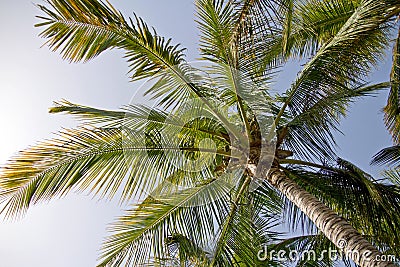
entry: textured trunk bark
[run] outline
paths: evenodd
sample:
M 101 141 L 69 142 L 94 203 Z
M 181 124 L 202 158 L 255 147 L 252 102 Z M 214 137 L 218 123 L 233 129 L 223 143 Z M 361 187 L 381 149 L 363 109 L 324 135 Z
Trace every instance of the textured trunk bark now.
M 397 266 L 393 263 L 379 260 L 387 258 L 371 244 L 343 218 L 339 216 L 314 196 L 306 191 L 280 171 L 276 169 L 269 171 L 267 179 L 271 184 L 281 192 L 312 220 L 317 227 L 323 232 L 325 236 L 335 244 L 339 248 L 343 249 L 344 253 L 350 257 L 354 262 L 363 267 L 380 266 Z

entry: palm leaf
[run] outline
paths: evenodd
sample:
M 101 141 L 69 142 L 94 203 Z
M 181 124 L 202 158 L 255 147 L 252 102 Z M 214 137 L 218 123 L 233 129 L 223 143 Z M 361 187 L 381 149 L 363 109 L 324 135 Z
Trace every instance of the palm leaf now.
M 371 163 L 372 164 L 377 164 L 381 165 L 385 164 L 398 166 L 400 162 L 400 147 L 398 146 L 392 146 L 383 149 L 376 154 L 375 154 Z
M 39 16 L 44 22 L 36 24 L 37 27 L 47 27 L 41 34 L 41 36 L 48 39 L 47 44 L 55 51 L 60 49 L 63 57 L 75 61 L 88 60 L 99 55 L 103 51 L 113 48 L 122 48 L 128 50 L 128 59 L 131 63 L 134 70 L 133 78 L 151 77 L 160 69 L 178 65 L 182 60 L 183 55 L 182 50 L 177 47 L 170 44 L 170 40 L 166 41 L 155 33 L 151 33 L 147 25 L 139 18 L 136 19 L 136 25 L 131 22 L 126 21 L 122 14 L 109 4 L 105 4 L 101 1 L 59 0 L 47 0 L 52 9 L 39 4 L 39 8 L 45 13 L 46 17 Z
M 145 125 L 149 126 L 150 124 L 154 126 L 152 127 L 169 125 L 183 128 L 181 130 L 194 135 L 198 134 L 206 138 L 217 138 L 221 140 L 229 140 L 229 135 L 219 122 L 207 120 L 195 121 L 198 123 L 182 123 L 177 116 L 155 108 L 151 108 L 144 105 L 130 105 L 126 106 L 120 111 L 113 111 L 100 109 L 79 105 L 63 100 L 64 101 L 54 103 L 54 106 L 50 108 L 50 113 L 65 113 L 73 115 L 84 124 L 89 123 L 89 124 L 97 127 L 114 128 L 126 127 L 134 129 L 142 127 Z
M 304 109 L 312 105 L 325 96 L 333 91 L 346 91 L 349 83 L 358 86 L 360 82 L 359 78 L 367 72 L 370 65 L 375 63 L 382 54 L 383 48 L 387 45 L 388 41 L 384 34 L 388 26 L 386 22 L 390 20 L 394 14 L 398 13 L 400 9 L 400 5 L 395 1 L 390 2 L 372 1 L 363 1 L 360 7 L 356 9 L 352 15 L 333 38 L 319 50 L 315 56 L 306 65 L 288 93 L 288 98 L 286 103 L 293 114 L 301 113 Z M 368 47 L 368 49 L 362 49 L 360 42 L 363 41 L 362 47 Z
M 371 65 L 375 63 L 382 54 L 383 49 L 388 43 L 386 32 L 390 27 L 388 23 L 394 14 L 399 11 L 400 7 L 397 2 L 384 3 L 379 1 L 363 1 L 334 37 L 321 47 L 316 54 L 305 66 L 292 86 L 287 92 L 287 96 L 283 98 L 284 103 L 276 119 L 276 125 L 284 114 L 287 107 L 289 107 L 290 116 L 295 117 L 301 114 L 331 95 L 348 95 L 353 93 L 348 90 L 359 88 L 363 85 L 362 77 L 369 72 L 368 71 Z M 330 130 L 326 131 L 320 131 L 320 129 L 308 127 L 310 128 L 303 128 L 300 134 L 305 136 L 305 143 L 314 149 L 320 145 L 318 152 L 322 152 L 326 150 L 333 152 L 332 145 L 332 134 Z M 339 104 L 339 109 L 335 110 L 329 119 L 335 124 L 335 117 L 343 106 Z M 301 150 L 298 146 L 295 150 Z M 324 154 L 321 156 L 328 156 Z
M 265 264 L 256 257 L 258 253 L 264 244 L 276 240 L 277 234 L 270 230 L 276 225 L 281 206 L 280 200 L 275 194 L 274 190 L 266 185 L 262 185 L 253 192 L 249 192 L 250 186 L 250 182 L 249 177 L 245 177 L 232 195 L 229 212 L 224 220 L 219 225 L 219 229 L 215 239 L 215 245 L 213 250 L 211 266 L 259 266 Z M 274 265 L 273 261 L 269 262 Z
M 359 5 L 361 1 L 345 0 L 337 0 L 333 1 L 286 1 L 281 9 L 284 13 L 280 15 L 282 23 L 281 30 L 272 35 L 264 44 L 268 49 L 263 50 L 263 54 L 260 58 L 261 71 L 277 64 L 277 62 L 281 64 L 292 58 L 301 58 L 313 56 L 320 47 L 328 42 L 340 29 Z
M 129 199 L 133 196 L 137 196 L 145 192 L 150 192 L 158 182 L 172 174 L 181 165 L 180 158 L 165 156 L 172 151 L 180 153 L 198 153 L 200 148 L 184 140 L 180 146 L 170 145 L 168 139 L 159 140 L 154 129 L 140 129 L 145 131 L 140 134 L 134 131 L 122 130 L 118 128 L 79 128 L 74 130 L 66 130 L 59 133 L 60 137 L 41 143 L 22 152 L 9 162 L 2 170 L 0 182 L 2 200 L 7 202 L 3 211 L 7 211 L 7 216 L 15 215 L 26 210 L 30 204 L 35 203 L 68 193 L 71 189 L 88 190 L 96 195 L 113 197 L 119 188 L 123 188 L 122 199 Z M 212 166 L 209 172 L 197 172 L 197 178 L 202 177 L 200 181 L 208 178 L 214 170 Z M 207 149 L 201 152 L 214 154 L 215 150 L 206 151 Z
M 357 98 L 374 95 L 378 91 L 389 87 L 389 83 L 380 83 L 378 84 L 370 85 L 353 88 L 343 91 L 329 93 L 325 97 L 320 99 L 312 105 L 306 108 L 299 114 L 293 117 L 289 114 L 285 114 L 287 120 L 279 128 L 286 128 L 285 138 L 283 144 L 284 148 L 294 152 L 297 157 L 309 160 L 322 158 L 334 160 L 335 156 L 335 149 L 336 143 L 332 131 L 339 131 L 339 127 L 340 119 L 345 116 L 349 105 L 354 102 Z
M 160 258 L 161 259 L 168 256 L 168 244 L 173 236 L 179 235 L 183 235 L 193 241 L 196 247 L 205 248 L 208 238 L 213 235 L 213 225 L 216 220 L 220 220 L 226 215 L 227 211 L 224 202 L 228 200 L 222 196 L 227 194 L 224 184 L 212 179 L 209 183 L 182 191 L 176 194 L 170 195 L 166 198 L 154 199 L 150 197 L 136 208 L 131 210 L 124 216 L 119 219 L 111 228 L 113 235 L 106 240 L 103 247 L 103 253 L 100 260 L 102 262 L 97 266 L 119 266 L 123 264 L 135 266 L 139 264 L 145 264 L 152 259 Z M 209 204 L 205 205 L 198 205 L 205 199 L 209 199 Z M 221 195 L 221 191 L 226 193 Z
M 159 79 L 151 89 L 147 93 L 155 94 L 155 97 L 162 97 L 160 102 L 170 106 L 191 95 L 203 96 L 196 82 L 201 80 L 184 61 L 183 49 L 176 45 L 171 45 L 171 40 L 158 36 L 156 32 L 152 32 L 145 22 L 136 16 L 135 22 L 131 20 L 127 21 L 116 9 L 109 4 L 93 0 L 88 1 L 74 0 L 47 0 L 51 8 L 42 5 L 38 7 L 47 15 L 38 17 L 45 21 L 35 26 L 46 27 L 41 36 L 48 39 L 47 43 L 54 51 L 59 50 L 64 57 L 76 62 L 91 59 L 107 49 L 118 48 L 126 51 L 126 58 L 130 65 L 133 80 L 141 79 L 150 77 Z
M 384 109 L 385 115 L 385 124 L 392 136 L 393 140 L 396 144 L 399 142 L 400 130 L 400 119 L 399 112 L 400 108 L 399 99 L 400 77 L 400 30 L 399 28 L 397 39 L 393 49 L 393 63 L 391 73 L 391 88 L 387 102 L 387 104 Z

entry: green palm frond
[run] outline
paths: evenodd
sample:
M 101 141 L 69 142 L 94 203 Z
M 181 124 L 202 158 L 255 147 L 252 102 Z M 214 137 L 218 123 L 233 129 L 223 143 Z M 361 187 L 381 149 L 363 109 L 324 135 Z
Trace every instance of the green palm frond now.
M 385 122 L 386 126 L 391 134 L 394 142 L 397 144 L 399 143 L 400 129 L 400 106 L 399 99 L 400 77 L 400 30 L 399 28 L 397 39 L 393 49 L 393 63 L 390 78 L 391 76 L 391 88 L 387 102 L 387 104 L 384 109 L 385 115 Z
M 349 91 L 362 87 L 364 75 L 368 73 L 371 65 L 375 64 L 384 51 L 384 47 L 388 44 L 389 40 L 386 33 L 391 26 L 389 22 L 394 14 L 399 11 L 400 7 L 397 2 L 384 3 L 379 1 L 364 1 L 329 42 L 323 45 L 316 54 L 305 66 L 283 99 L 284 103 L 276 119 L 276 125 L 285 113 L 286 108 L 289 108 L 290 116 L 295 117 L 301 114 L 331 95 L 352 95 Z M 314 149 L 320 145 L 319 153 L 328 148 L 332 153 L 332 131 L 321 131 L 306 126 L 300 134 L 305 136 L 306 143 Z M 332 112 L 329 119 L 335 122 L 336 116 L 342 112 L 343 105 L 339 105 L 339 109 Z M 328 156 L 323 154 L 315 155 L 320 156 Z M 298 146 L 296 150 L 302 150 Z
M 123 264 L 135 266 L 139 264 L 144 264 L 157 258 L 162 259 L 168 257 L 168 244 L 173 236 L 182 235 L 193 241 L 196 247 L 205 248 L 210 237 L 214 236 L 214 223 L 221 220 L 227 214 L 226 205 L 227 188 L 217 180 L 212 180 L 205 184 L 181 191 L 181 192 L 156 199 L 149 197 L 136 208 L 131 210 L 124 216 L 119 219 L 111 228 L 112 235 L 105 241 L 99 266 L 119 266 Z M 205 205 L 199 205 L 205 200 L 209 202 Z M 223 190 L 226 194 L 220 194 Z
M 312 105 L 306 108 L 298 115 L 292 117 L 288 114 L 283 115 L 288 117 L 287 122 L 279 127 L 287 129 L 283 145 L 283 147 L 293 152 L 297 157 L 309 160 L 323 158 L 333 160 L 336 158 L 335 153 L 335 140 L 333 135 L 333 131 L 339 131 L 339 127 L 340 119 L 345 116 L 349 105 L 359 98 L 373 95 L 380 90 L 390 87 L 390 83 L 381 83 L 370 85 L 353 88 L 343 91 L 329 93 L 325 97 L 320 99 Z
M 273 189 L 266 185 L 262 185 L 252 192 L 248 191 L 252 187 L 249 177 L 244 177 L 240 185 L 231 197 L 231 202 L 229 212 L 224 220 L 219 225 L 219 229 L 217 233 L 213 250 L 211 266 L 261 266 L 266 263 L 261 262 L 256 256 L 264 244 L 272 242 L 276 239 L 278 234 L 270 230 L 278 224 L 277 219 L 282 206 L 280 201 Z
M 230 65 L 234 64 L 234 54 L 235 52 L 232 48 L 232 43 L 231 43 L 233 27 L 233 9 L 231 5 L 223 3 L 225 2 L 223 1 L 198 0 L 196 3 L 198 21 L 197 19 L 198 26 L 201 32 L 200 50 L 203 57 L 216 62 Z
M 47 27 L 40 36 L 50 39 L 45 43 L 55 51 L 59 49 L 64 58 L 73 61 L 89 60 L 97 56 L 104 51 L 118 46 L 121 39 L 121 33 L 118 28 L 125 26 L 126 22 L 122 15 L 110 6 L 98 1 L 67 1 L 61 0 L 59 1 L 47 1 L 47 4 L 51 6 L 53 10 L 41 5 L 38 6 L 46 16 L 36 16 L 44 22 L 36 24 L 37 27 Z
M 229 3 L 224 5 L 224 1 L 219 2 L 207 0 L 201 0 L 196 2 L 198 12 L 197 12 L 199 19 L 198 23 L 202 34 L 201 48 L 202 56 L 212 61 L 217 61 L 218 64 L 212 68 L 213 78 L 213 82 L 217 82 L 215 86 L 222 92 L 223 97 L 228 98 L 228 103 L 233 101 L 236 105 L 245 126 L 247 135 L 250 135 L 250 128 L 241 93 L 243 90 L 241 73 L 237 71 L 241 68 L 237 58 L 238 48 L 233 40 L 235 32 L 233 7 Z M 224 77 L 222 82 L 220 77 Z
M 178 261 L 185 266 L 223 266 L 239 264 L 238 266 L 256 266 L 253 264 L 261 264 L 257 259 L 257 253 L 264 243 L 276 241 L 276 234 L 270 230 L 276 223 L 276 214 L 272 211 L 263 215 L 258 214 L 260 210 L 267 210 L 266 206 L 273 206 L 278 204 L 269 203 L 265 206 L 261 199 L 265 200 L 270 197 L 260 198 L 254 198 L 247 196 L 237 203 L 234 217 L 230 216 L 232 210 L 228 210 L 231 198 L 223 184 L 216 180 L 212 180 L 205 184 L 172 194 L 161 196 L 156 199 L 150 197 L 117 221 L 111 229 L 113 235 L 105 241 L 100 266 L 111 266 L 148 264 L 156 261 L 165 262 Z M 228 226 L 225 235 L 223 248 L 217 255 L 214 246 L 218 246 L 221 232 L 215 226 Z M 219 238 L 214 240 L 214 235 Z M 260 194 L 255 193 L 254 197 Z M 222 190 L 226 194 L 221 194 Z
M 199 153 L 201 148 L 196 144 L 184 138 L 178 146 L 167 138 L 159 139 L 155 128 L 141 127 L 138 131 L 116 128 L 80 128 L 73 130 L 66 130 L 60 133 L 60 137 L 39 144 L 24 151 L 8 162 L 7 167 L 3 168 L 0 181 L 2 200 L 7 202 L 5 210 L 9 216 L 17 214 L 27 209 L 29 205 L 58 196 L 63 196 L 72 189 L 87 190 L 101 196 L 113 197 L 119 188 L 123 188 L 122 199 L 129 199 L 133 196 L 139 196 L 141 191 L 150 192 L 159 179 L 164 179 L 176 171 L 181 164 L 181 157 L 166 157 L 167 153 L 180 153 L 194 156 Z M 199 175 L 205 175 L 201 180 L 208 179 L 215 167 L 211 166 L 210 173 L 205 172 Z M 220 155 L 218 151 L 205 149 L 200 153 L 210 153 Z M 226 155 L 230 154 L 220 151 Z
M 171 105 L 192 95 L 203 97 L 205 93 L 198 85 L 202 80 L 193 69 L 185 63 L 183 49 L 176 45 L 172 45 L 170 39 L 167 40 L 151 30 L 141 18 L 135 17 L 135 23 L 132 19 L 128 21 L 116 9 L 109 4 L 93 0 L 89 1 L 71 0 L 50 0 L 46 2 L 52 7 L 50 8 L 39 4 L 40 9 L 45 13 L 47 17 L 39 16 L 44 22 L 35 25 L 41 27 L 46 27 L 41 36 L 48 39 L 47 44 L 55 51 L 59 50 L 64 57 L 74 61 L 88 60 L 108 49 L 117 48 L 125 50 L 127 60 L 131 67 L 132 79 L 136 80 L 150 77 L 158 81 L 146 92 L 162 99 L 159 104 Z M 99 12 L 91 12 L 96 9 Z
M 319 50 L 316 54 L 305 66 L 290 90 L 287 93 L 288 97 L 283 108 L 284 110 L 287 104 L 293 114 L 298 114 L 320 100 L 320 99 L 333 92 L 347 91 L 350 85 L 358 87 L 360 84 L 360 78 L 367 73 L 370 68 L 371 64 L 375 64 L 382 54 L 389 41 L 385 34 L 390 25 L 386 23 L 391 19 L 394 14 L 400 12 L 400 5 L 395 1 L 363 1 L 334 37 Z M 368 49 L 361 49 L 364 47 L 368 47 Z
M 205 119 L 201 120 L 194 120 L 190 123 L 183 123 L 179 117 L 156 108 L 151 108 L 144 105 L 130 105 L 126 106 L 120 111 L 115 111 L 100 109 L 79 105 L 64 100 L 59 102 L 55 102 L 53 107 L 50 108 L 50 113 L 65 113 L 73 115 L 84 124 L 88 123 L 96 127 L 115 128 L 125 127 L 134 129 L 152 125 L 153 127 L 170 125 L 182 128 L 183 133 L 195 135 L 197 134 L 203 137 L 213 138 L 217 138 L 222 141 L 229 142 L 229 136 L 224 127 L 223 128 L 219 122 Z
M 282 22 L 282 29 L 271 37 L 265 44 L 270 49 L 266 49 L 261 57 L 261 69 L 267 69 L 279 62 L 283 63 L 290 58 L 300 58 L 313 56 L 320 47 L 330 41 L 349 18 L 361 1 L 347 0 L 336 0 L 334 1 L 286 1 L 283 9 L 287 13 L 281 17 Z
M 105 4 L 104 2 L 91 0 L 87 1 L 75 0 L 48 0 L 47 2 L 51 8 L 39 4 L 39 8 L 45 13 L 46 17 L 42 16 L 37 16 L 44 21 L 35 25 L 38 27 L 47 27 L 41 34 L 41 37 L 49 39 L 46 43 L 55 51 L 60 50 L 64 58 L 74 61 L 79 61 L 92 59 L 107 49 L 118 48 L 126 49 L 128 60 L 131 64 L 134 71 L 133 78 L 137 79 L 145 77 L 151 77 L 161 69 L 177 65 L 182 62 L 183 56 L 182 49 L 170 44 L 170 40 L 166 41 L 155 33 L 152 33 L 148 27 L 140 18 L 136 18 L 136 23 L 126 21 L 122 14 L 109 4 Z

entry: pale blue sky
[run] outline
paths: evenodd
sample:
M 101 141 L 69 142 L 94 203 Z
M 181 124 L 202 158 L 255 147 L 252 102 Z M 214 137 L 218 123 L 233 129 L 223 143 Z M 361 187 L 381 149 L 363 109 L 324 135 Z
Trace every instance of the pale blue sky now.
M 37 36 L 40 31 L 32 26 L 39 21 L 34 17 L 40 13 L 31 1 L 23 0 L 16 1 L 2 0 L 0 4 L 0 115 L 1 130 L 0 139 L 0 163 L 3 163 L 14 153 L 39 140 L 51 137 L 51 133 L 63 127 L 75 125 L 72 120 L 62 115 L 51 115 L 46 112 L 54 100 L 66 99 L 76 103 L 93 106 L 114 109 L 130 102 L 139 83 L 130 83 L 127 75 L 128 67 L 119 51 L 107 52 L 88 64 L 70 64 L 62 59 L 58 54 L 50 52 L 47 48 L 39 48 L 44 41 Z M 95 265 L 98 250 L 102 240 L 106 235 L 105 228 L 123 209 L 112 202 L 92 200 L 90 196 L 71 195 L 61 200 L 55 200 L 48 204 L 42 204 L 32 208 L 23 219 L 16 222 L 0 222 L 0 265 L 7 267 L 31 266 L 36 267 L 86 267 Z M 384 105 L 387 92 L 383 92 L 377 97 L 357 102 L 347 120 L 343 121 L 344 136 L 338 137 L 338 142 L 341 147 L 339 154 L 369 171 L 378 172 L 368 166 L 372 155 L 381 148 L 391 143 L 383 125 L 380 110 Z M 194 60 L 197 54 L 198 33 L 194 21 L 194 6 L 191 1 L 177 0 L 118 1 L 114 0 L 113 4 L 129 16 L 134 11 L 157 29 L 160 34 L 169 37 L 189 48 L 187 52 L 188 60 Z M 385 64 L 383 69 L 373 79 L 382 81 L 387 78 L 389 65 Z M 284 81 L 296 76 L 292 69 L 284 73 Z

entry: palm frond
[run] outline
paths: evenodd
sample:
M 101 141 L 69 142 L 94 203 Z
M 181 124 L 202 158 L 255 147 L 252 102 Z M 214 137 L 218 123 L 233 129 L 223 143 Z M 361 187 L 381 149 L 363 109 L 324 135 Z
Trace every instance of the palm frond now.
M 182 62 L 183 58 L 182 50 L 177 46 L 170 45 L 171 40 L 166 40 L 155 33 L 152 33 L 149 28 L 140 18 L 136 18 L 136 25 L 132 21 L 128 22 L 119 11 L 112 6 L 101 1 L 89 0 L 90 1 L 70 0 L 46 0 L 50 8 L 39 4 L 39 8 L 45 13 L 46 17 L 42 16 L 37 16 L 45 22 L 36 24 L 37 27 L 47 27 L 40 35 L 49 40 L 45 43 L 55 51 L 60 50 L 63 57 L 75 62 L 94 58 L 107 49 L 118 48 L 126 49 L 128 60 L 131 64 L 134 71 L 132 77 L 136 79 L 152 76 L 161 69 L 177 65 Z
M 151 108 L 144 105 L 127 105 L 120 111 L 114 111 L 101 109 L 75 104 L 65 100 L 58 102 L 54 102 L 54 106 L 50 108 L 50 113 L 65 113 L 73 115 L 84 124 L 89 124 L 96 127 L 109 128 L 116 128 L 125 127 L 134 129 L 145 126 L 143 125 L 164 126 L 169 125 L 183 128 L 182 131 L 187 131 L 194 135 L 198 134 L 202 136 L 209 135 L 206 137 L 218 138 L 221 140 L 229 141 L 229 135 L 219 122 L 204 119 L 202 120 L 195 120 L 191 123 L 183 123 L 179 117 L 156 108 Z
M 156 199 L 149 197 L 137 207 L 128 211 L 126 215 L 122 217 L 112 226 L 111 231 L 114 234 L 106 240 L 104 244 L 99 266 L 119 266 L 122 264 L 129 266 L 136 266 L 139 264 L 145 264 L 154 259 L 162 259 L 168 257 L 168 245 L 171 241 L 171 238 L 178 235 L 183 235 L 194 242 L 192 245 L 197 247 L 202 250 L 207 247 L 207 241 L 214 233 L 214 223 L 226 216 L 227 211 L 225 203 L 227 194 L 227 188 L 217 180 L 212 180 L 207 183 L 202 185 L 181 191 L 181 192 Z M 204 205 L 197 205 L 204 202 L 208 198 L 208 204 Z
M 257 213 L 257 209 L 252 203 L 253 197 L 249 196 L 241 200 L 247 202 L 241 203 L 240 202 L 233 215 L 232 210 L 219 231 L 213 251 L 213 261 L 210 263 L 215 266 L 262 266 L 265 264 L 270 264 L 274 267 L 274 261 L 262 262 L 262 260 L 257 257 L 259 251 L 263 248 L 263 244 L 273 242 L 278 234 L 273 232 L 271 229 L 278 224 L 276 217 L 272 214 L 266 217 L 259 216 Z
M 220 266 L 256 266 L 264 264 L 256 257 L 263 244 L 273 242 L 276 238 L 277 234 L 271 230 L 277 223 L 277 212 L 280 211 L 281 205 L 280 201 L 275 194 L 274 190 L 265 185 L 261 185 L 257 190 L 250 192 L 251 185 L 249 177 L 244 177 L 234 193 L 231 197 L 231 201 L 229 211 L 225 219 L 219 225 L 219 229 L 216 236 L 213 251 L 211 265 Z
M 284 103 L 276 119 L 277 125 L 284 114 L 287 107 L 289 108 L 290 116 L 295 117 L 301 114 L 331 95 L 349 95 L 353 93 L 348 91 L 362 87 L 364 83 L 363 78 L 368 72 L 371 66 L 381 57 L 385 47 L 389 41 L 387 32 L 391 25 L 389 22 L 395 13 L 400 11 L 400 5 L 396 2 L 384 3 L 380 1 L 363 1 L 334 37 L 321 47 L 313 58 L 307 63 L 298 77 L 291 87 L 284 98 Z M 318 146 L 314 140 L 318 140 L 321 147 L 320 152 L 332 146 L 332 133 L 329 131 L 321 131 L 309 128 L 301 133 L 309 136 L 306 141 L 314 148 Z M 334 115 L 340 114 L 343 104 L 330 116 L 330 120 L 337 120 Z M 330 149 L 331 152 L 335 150 Z
M 334 37 L 320 49 L 314 57 L 307 63 L 290 90 L 288 92 L 288 98 L 286 102 L 293 114 L 298 114 L 324 97 L 334 91 L 338 92 L 347 90 L 351 84 L 356 87 L 360 85 L 360 80 L 368 71 L 371 65 L 376 63 L 382 55 L 383 48 L 390 42 L 385 34 L 389 26 L 386 22 L 390 21 L 393 15 L 399 12 L 400 6 L 396 1 L 363 1 Z
M 248 1 L 232 1 L 236 11 L 235 30 L 237 29 L 238 33 L 233 35 L 233 42 L 235 42 L 238 49 L 238 56 L 241 71 L 247 73 L 255 81 L 267 84 L 271 82 L 281 66 L 282 62 L 273 60 L 273 64 L 270 64 L 268 68 L 263 68 L 263 59 L 267 50 L 272 53 L 270 43 L 274 40 L 275 36 L 281 33 L 283 26 L 283 22 L 287 16 L 288 12 L 286 0 L 250 0 Z
M 221 153 L 214 149 L 208 150 L 189 140 L 184 138 L 180 144 L 169 140 L 167 135 L 160 139 L 159 133 L 155 127 L 142 127 L 135 130 L 116 128 L 80 128 L 73 130 L 66 130 L 59 133 L 60 137 L 46 141 L 19 153 L 16 157 L 10 160 L 1 172 L 0 186 L 4 191 L 0 192 L 2 201 L 6 201 L 5 211 L 10 216 L 19 214 L 27 209 L 29 205 L 58 196 L 63 196 L 72 189 L 87 190 L 101 197 L 107 196 L 111 198 L 115 195 L 119 188 L 123 188 L 122 199 L 126 200 L 152 190 L 158 183 L 179 169 L 182 164 L 182 157 L 189 156 L 195 156 L 200 153 L 213 155 Z M 191 182 L 196 183 L 209 179 L 216 167 L 210 166 L 196 173 L 198 180 Z M 168 156 L 168 153 L 181 154 L 180 158 Z M 185 173 L 189 176 L 190 170 Z
M 121 33 L 118 28 L 125 26 L 126 22 L 121 13 L 117 12 L 116 10 L 100 1 L 65 1 L 63 0 L 55 1 L 47 0 L 47 4 L 51 6 L 51 9 L 43 5 L 37 5 L 46 16 L 36 16 L 44 22 L 36 24 L 35 27 L 47 27 L 41 34 L 41 37 L 49 38 L 46 43 L 53 51 L 60 50 L 64 58 L 75 62 L 83 60 L 85 61 L 94 58 L 107 49 L 116 48 L 121 40 Z
M 385 123 L 387 128 L 391 134 L 394 142 L 397 144 L 399 143 L 400 129 L 400 106 L 399 99 L 400 77 L 400 30 L 399 28 L 397 39 L 393 49 L 393 63 L 390 78 L 391 76 L 391 88 L 387 102 L 387 104 L 384 109 L 385 115 Z
M 127 21 L 116 9 L 109 4 L 93 0 L 88 1 L 72 0 L 47 0 L 51 8 L 41 5 L 39 7 L 47 17 L 39 16 L 44 22 L 35 25 L 41 27 L 47 27 L 40 35 L 48 39 L 47 44 L 55 51 L 59 50 L 64 57 L 74 61 L 88 60 L 111 48 L 118 48 L 126 51 L 126 57 L 131 69 L 131 78 L 136 80 L 150 77 L 158 81 L 146 92 L 161 98 L 160 104 L 171 105 L 192 95 L 200 97 L 205 96 L 198 85 L 201 79 L 193 69 L 185 63 L 183 49 L 176 45 L 171 45 L 171 39 L 167 40 L 151 30 L 141 18 L 135 16 L 135 21 L 131 20 Z
M 101 130 L 93 130 L 82 128 L 77 130 L 68 130 L 60 132 L 60 137 L 40 143 L 21 152 L 7 163 L 1 170 L 0 186 L 3 190 L 1 196 L 2 202 L 6 202 L 3 212 L 8 216 L 14 216 L 22 213 L 32 204 L 58 196 L 63 196 L 74 187 L 85 189 L 91 186 L 91 190 L 97 192 L 102 189 L 111 196 L 115 194 L 125 175 L 129 172 L 129 168 L 125 163 L 121 142 L 122 138 L 121 131 L 113 129 Z
M 209 252 L 204 251 L 203 249 L 198 246 L 191 240 L 185 236 L 180 234 L 176 234 L 168 238 L 167 242 L 169 250 L 169 255 L 175 255 L 176 258 L 179 258 L 179 264 L 186 266 L 206 266 L 210 264 L 209 257 L 210 257 Z
M 333 160 L 336 158 L 335 153 L 336 143 L 333 135 L 333 131 L 339 132 L 339 127 L 340 119 L 345 116 L 349 105 L 359 98 L 367 96 L 372 96 L 378 91 L 389 87 L 390 83 L 381 83 L 372 85 L 362 86 L 355 88 L 350 88 L 344 91 L 333 91 L 317 101 L 312 105 L 306 108 L 299 114 L 292 118 L 289 114 L 285 114 L 287 122 L 279 126 L 286 129 L 285 139 L 283 145 L 284 148 L 294 152 L 294 155 L 302 159 L 313 160 L 323 158 Z
M 385 170 L 383 173 L 383 177 L 387 178 L 389 181 L 398 186 L 400 186 L 400 173 L 398 169 L 396 168 L 390 168 L 392 169 Z
M 399 166 L 400 162 L 400 146 L 390 146 L 392 147 L 387 147 L 383 149 L 376 154 L 374 156 L 372 162 L 371 160 L 371 164 L 378 165 L 383 165 L 383 164 Z
M 216 61 L 219 63 L 224 63 L 228 65 L 234 64 L 233 59 L 234 53 L 231 42 L 233 26 L 233 9 L 231 5 L 224 4 L 224 1 L 197 0 L 196 3 L 198 21 L 197 19 L 198 26 L 201 32 L 200 49 L 202 56 L 212 61 Z
M 359 5 L 360 1 L 346 0 L 336 0 L 334 1 L 285 1 L 282 10 L 286 12 L 282 17 L 282 29 L 270 37 L 265 44 L 268 48 L 264 50 L 260 60 L 261 70 L 267 69 L 276 64 L 276 62 L 284 63 L 290 58 L 301 58 L 313 56 L 320 47 L 330 41 L 349 18 L 354 11 Z
M 224 77 L 223 81 L 216 84 L 218 89 L 225 98 L 229 95 L 231 99 L 229 102 L 235 103 L 244 124 L 247 135 L 250 135 L 250 130 L 249 121 L 244 107 L 241 82 L 244 80 L 239 70 L 241 67 L 238 63 L 238 48 L 235 42 L 232 41 L 235 33 L 234 28 L 234 9 L 229 3 L 224 5 L 224 1 L 219 1 L 201 0 L 196 2 L 199 19 L 199 27 L 202 33 L 201 47 L 202 57 L 218 62 L 212 69 L 214 76 L 213 82 L 218 80 L 221 81 L 220 77 Z

